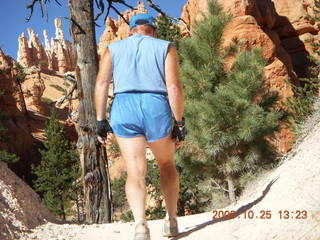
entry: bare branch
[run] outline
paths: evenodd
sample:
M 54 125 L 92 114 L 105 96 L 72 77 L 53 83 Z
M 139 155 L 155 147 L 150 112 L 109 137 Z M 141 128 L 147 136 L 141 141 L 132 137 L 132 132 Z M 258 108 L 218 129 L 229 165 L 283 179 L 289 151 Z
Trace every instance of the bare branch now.
M 148 5 L 159 13 L 163 16 L 168 17 L 161 9 L 160 7 L 152 2 L 152 0 L 147 0 Z
M 26 8 L 29 9 L 30 9 L 30 13 L 28 17 L 27 19 L 26 17 L 26 21 L 29 22 L 32 16 L 35 3 L 40 0 L 32 0 L 31 4 L 27 5 Z
M 70 91 L 61 99 L 60 99 L 56 102 L 56 106 L 58 106 L 62 104 L 64 104 L 62 103 L 66 100 L 72 101 L 71 100 L 79 99 L 77 98 L 72 98 L 73 93 L 76 88 L 77 88 L 77 84 L 75 83 Z
M 100 11 L 99 12 L 94 19 L 95 22 L 103 13 L 104 11 L 104 2 L 103 0 L 99 0 L 99 3 L 98 0 L 96 0 L 96 4 L 99 10 L 100 8 Z
M 32 1 L 28 6 L 27 4 L 26 8 L 31 10 L 30 11 L 28 18 L 26 18 L 26 21 L 29 22 L 33 14 L 34 7 L 36 3 L 39 3 L 41 11 L 42 19 L 45 15 L 46 21 L 48 21 L 48 16 L 47 3 L 50 3 L 50 0 L 32 0 Z M 60 6 L 62 6 L 61 3 L 57 0 L 54 1 Z
M 98 0 L 95 0 L 95 3 L 98 9 L 100 9 L 99 3 Z
M 129 26 L 129 23 L 119 11 L 112 5 L 111 4 L 111 8 L 125 21 Z
M 43 5 L 44 11 L 46 16 L 46 20 L 48 23 L 48 13 L 46 1 L 45 2 Z
M 220 187 L 222 186 L 218 183 L 212 178 L 210 178 L 210 181 L 218 187 L 213 188 L 216 189 L 220 189 L 224 191 L 228 192 L 230 191 L 226 189 L 222 187 Z
M 105 23 L 107 18 L 109 15 L 111 7 L 110 3 L 107 10 L 107 13 L 105 17 L 104 22 Z
M 86 34 L 86 33 L 83 29 L 73 18 L 65 17 L 57 17 L 60 18 L 66 19 L 70 21 L 76 26 L 77 26 L 80 32 L 76 32 L 75 34 Z
M 186 22 L 181 18 L 175 18 L 181 23 L 183 23 L 181 24 L 185 27 L 186 31 L 189 33 L 190 37 L 192 34 L 189 28 L 188 27 Z
M 60 2 L 57 0 L 54 1 L 60 6 L 62 6 Z
M 135 10 L 135 8 L 125 2 L 126 1 L 121 0 L 117 1 L 118 0 L 115 1 L 113 0 L 113 2 L 118 2 L 131 9 L 131 10 Z
M 44 17 L 43 4 L 44 4 L 43 0 L 39 0 L 40 4 L 40 6 L 42 18 Z
M 125 22 L 129 25 L 128 21 L 124 18 L 123 14 L 121 14 L 119 10 L 112 4 L 114 3 L 118 3 L 123 5 L 133 10 L 135 10 L 135 8 L 128 4 L 123 0 L 107 0 L 108 4 L 107 12 L 105 18 L 104 17 L 104 22 L 106 22 L 108 15 L 109 17 L 110 9 L 113 9 Z M 100 16 L 104 13 L 105 9 L 104 0 L 95 0 L 97 6 L 100 10 L 98 14 L 96 16 L 94 20 L 95 21 L 97 21 Z M 95 25 L 99 26 L 98 24 Z

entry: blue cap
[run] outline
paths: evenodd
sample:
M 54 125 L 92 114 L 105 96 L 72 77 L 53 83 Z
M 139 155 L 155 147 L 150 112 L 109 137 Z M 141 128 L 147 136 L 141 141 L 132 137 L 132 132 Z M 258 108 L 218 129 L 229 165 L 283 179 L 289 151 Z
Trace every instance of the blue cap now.
M 135 27 L 139 25 L 141 25 L 146 24 L 151 26 L 152 27 L 156 28 L 156 25 L 154 23 L 154 18 L 151 16 L 147 14 L 140 14 L 133 16 L 130 21 L 130 30 Z

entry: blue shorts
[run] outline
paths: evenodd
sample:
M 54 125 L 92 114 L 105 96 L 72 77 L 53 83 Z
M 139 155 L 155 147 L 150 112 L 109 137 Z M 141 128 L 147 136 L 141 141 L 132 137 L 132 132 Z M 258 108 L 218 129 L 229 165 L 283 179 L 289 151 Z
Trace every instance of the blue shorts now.
M 111 109 L 110 123 L 115 135 L 120 137 L 129 138 L 140 136 L 145 136 L 148 142 L 153 142 L 169 135 L 172 130 L 173 123 L 172 120 L 172 114 L 167 96 L 156 93 L 118 93 L 114 98 Z

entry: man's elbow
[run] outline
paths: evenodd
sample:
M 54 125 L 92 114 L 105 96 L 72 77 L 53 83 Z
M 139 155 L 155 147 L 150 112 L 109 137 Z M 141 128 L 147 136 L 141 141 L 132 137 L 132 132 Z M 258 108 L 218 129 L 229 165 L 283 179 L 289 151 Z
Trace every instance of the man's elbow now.
M 183 93 L 183 89 L 181 85 L 182 84 L 170 84 L 167 89 L 168 89 L 169 95 L 170 93 L 175 95 L 180 94 L 182 95 Z

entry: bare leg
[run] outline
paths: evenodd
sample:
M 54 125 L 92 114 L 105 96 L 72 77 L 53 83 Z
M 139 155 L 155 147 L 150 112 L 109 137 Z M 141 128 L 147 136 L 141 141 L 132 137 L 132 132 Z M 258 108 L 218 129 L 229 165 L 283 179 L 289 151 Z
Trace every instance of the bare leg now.
M 160 171 L 160 175 L 161 191 L 164 196 L 166 205 L 167 214 L 166 218 L 176 218 L 177 214 L 177 204 L 179 192 L 179 178 L 178 173 L 175 166 L 174 159 L 175 144 L 171 137 L 171 133 L 170 135 L 157 141 L 148 144 L 150 147 L 157 160 Z
M 145 212 L 146 192 L 145 177 L 147 168 L 146 163 L 146 142 L 145 137 L 141 136 L 141 137 L 128 138 L 116 137 L 120 150 L 121 154 L 125 161 L 127 170 L 126 193 L 129 205 L 131 209 L 136 223 L 138 223 L 145 220 Z M 138 227 L 137 231 L 141 232 L 145 231 L 145 227 L 142 225 Z

